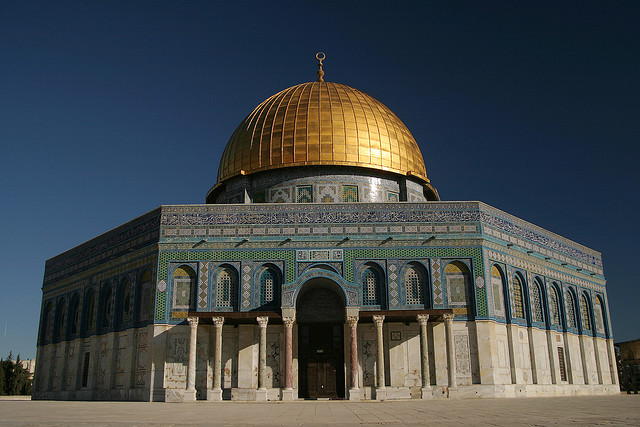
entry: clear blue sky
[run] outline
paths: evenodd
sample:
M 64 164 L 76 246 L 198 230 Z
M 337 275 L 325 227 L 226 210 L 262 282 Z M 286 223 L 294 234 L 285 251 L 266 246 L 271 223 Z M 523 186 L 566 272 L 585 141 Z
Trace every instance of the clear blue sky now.
M 317 50 L 326 52 L 325 79 L 356 87 L 382 101 L 405 122 L 421 146 L 429 176 L 444 200 L 480 200 L 603 253 L 615 340 L 640 339 L 639 241 L 640 39 L 640 1 L 431 2 L 379 2 L 289 1 L 285 2 L 49 1 L 4 1 L 0 6 L 0 176 L 1 180 L 0 239 L 0 355 L 20 353 L 23 358 L 34 357 L 45 260 L 162 204 L 203 203 L 208 189 L 215 183 L 220 154 L 235 127 L 262 100 L 282 89 L 315 79 Z

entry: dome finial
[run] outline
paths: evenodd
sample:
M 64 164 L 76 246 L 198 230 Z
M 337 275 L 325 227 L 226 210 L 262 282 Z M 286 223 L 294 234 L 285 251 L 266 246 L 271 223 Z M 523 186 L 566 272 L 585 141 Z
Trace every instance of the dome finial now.
M 316 54 L 316 58 L 319 62 L 318 66 L 319 68 L 317 73 L 318 77 L 318 82 L 324 82 L 323 75 L 324 77 L 324 72 L 322 68 L 323 63 L 322 62 L 325 58 L 326 57 L 324 53 L 323 52 L 319 52 Z

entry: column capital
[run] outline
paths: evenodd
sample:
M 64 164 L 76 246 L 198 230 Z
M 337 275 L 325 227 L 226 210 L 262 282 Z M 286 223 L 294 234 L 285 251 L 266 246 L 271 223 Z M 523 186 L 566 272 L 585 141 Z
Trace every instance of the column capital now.
M 224 323 L 224 317 L 220 316 L 212 316 L 211 319 L 213 323 L 216 327 L 221 327 Z
M 450 324 L 451 324 L 454 318 L 454 314 L 451 313 L 447 313 L 442 315 L 445 322 L 445 323 Z
M 359 316 L 355 315 L 350 315 L 352 316 L 347 316 L 347 322 L 351 328 L 356 327 L 359 320 Z
M 384 321 L 385 317 L 384 315 L 373 315 L 373 320 L 375 324 L 377 327 L 382 326 Z
M 197 327 L 199 322 L 199 318 L 195 316 L 191 316 L 193 317 L 187 317 L 187 320 L 191 328 L 196 327 Z
M 284 323 L 285 327 L 290 328 L 292 327 L 295 321 L 295 317 L 290 317 L 286 316 L 288 317 L 282 317 L 283 325 Z
M 267 316 L 260 316 L 262 317 L 257 317 L 256 320 L 260 328 L 266 328 L 268 323 L 269 317 Z
M 426 326 L 429 318 L 429 314 L 419 314 L 415 317 L 417 317 L 417 321 L 419 322 L 420 326 Z

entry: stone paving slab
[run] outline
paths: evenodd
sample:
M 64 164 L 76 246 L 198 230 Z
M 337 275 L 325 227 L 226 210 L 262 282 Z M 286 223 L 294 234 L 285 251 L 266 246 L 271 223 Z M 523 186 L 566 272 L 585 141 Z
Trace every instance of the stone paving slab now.
M 0 426 L 6 426 L 188 426 L 209 425 L 232 426 L 303 426 L 390 425 L 415 426 L 429 424 L 444 426 L 480 425 L 485 426 L 584 426 L 589 425 L 606 426 L 611 425 L 640 426 L 640 395 L 621 394 L 617 396 L 457 400 L 451 399 L 427 401 L 417 400 L 374 402 L 322 401 L 269 402 L 263 403 L 225 402 L 161 403 L 131 402 L 71 402 L 49 401 L 0 401 Z

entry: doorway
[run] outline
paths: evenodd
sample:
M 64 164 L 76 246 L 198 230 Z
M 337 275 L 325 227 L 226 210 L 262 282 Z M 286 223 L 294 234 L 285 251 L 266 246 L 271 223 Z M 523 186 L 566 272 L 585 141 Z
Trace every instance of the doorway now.
M 305 285 L 298 300 L 296 314 L 298 326 L 299 397 L 314 399 L 321 398 L 340 399 L 345 397 L 344 346 L 344 320 L 345 304 L 342 298 L 326 285 L 336 285 L 321 279 L 313 279 Z

